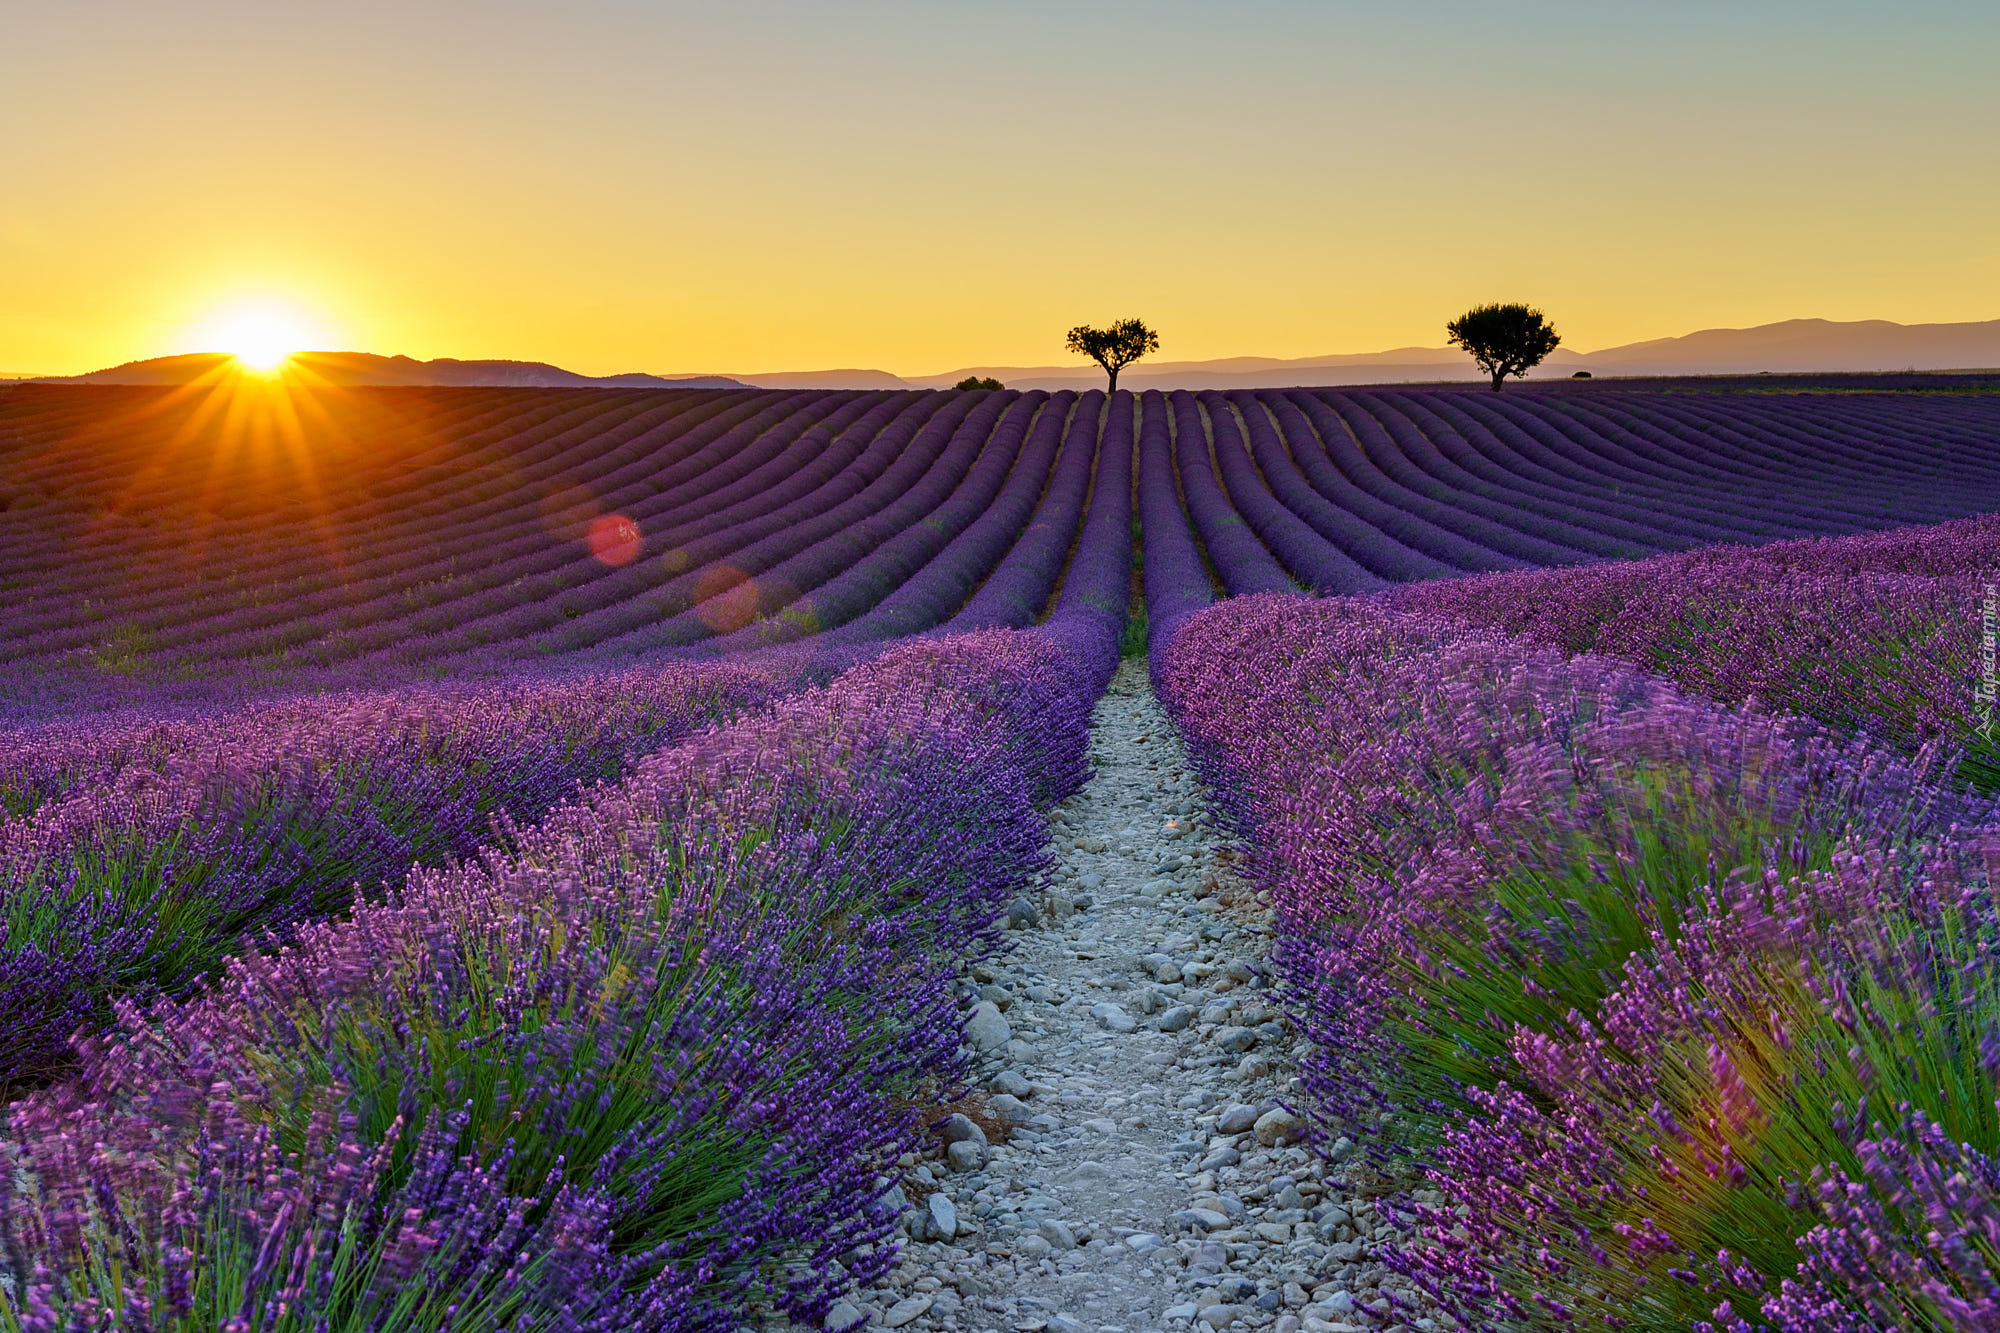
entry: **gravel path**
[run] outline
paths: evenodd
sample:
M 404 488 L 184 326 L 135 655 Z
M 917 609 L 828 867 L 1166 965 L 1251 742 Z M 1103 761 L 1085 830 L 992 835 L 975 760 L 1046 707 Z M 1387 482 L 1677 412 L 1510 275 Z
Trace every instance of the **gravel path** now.
M 1143 662 L 1126 662 L 1095 713 L 1092 783 L 1058 810 L 1051 825 L 1060 864 L 1037 894 L 1013 905 L 1015 948 L 973 969 L 963 986 L 982 1085 L 926 1153 L 902 1158 L 903 1254 L 885 1283 L 834 1309 L 829 1328 L 866 1318 L 871 1328 L 1006 1333 L 1139 1333 L 1251 1327 L 1281 1333 L 1450 1327 L 1448 1319 L 1388 1301 L 1402 1281 L 1371 1260 L 1375 1243 L 1390 1233 L 1341 1181 L 1339 1143 L 1330 1166 L 1295 1142 L 1303 1128 L 1283 1109 L 1298 1049 L 1260 966 L 1270 938 L 1269 913 L 1230 873 L 1233 851 L 1211 828 L 1204 797 L 1147 682 Z

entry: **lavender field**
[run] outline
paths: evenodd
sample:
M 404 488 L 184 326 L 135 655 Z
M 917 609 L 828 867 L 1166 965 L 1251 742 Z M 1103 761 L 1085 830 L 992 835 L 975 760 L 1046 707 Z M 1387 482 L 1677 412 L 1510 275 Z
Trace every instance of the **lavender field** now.
M 964 1027 L 1056 874 L 1053 837 L 1092 782 L 1093 713 L 1123 660 L 1141 658 L 1274 938 L 1252 974 L 1305 1052 L 1281 1098 L 1305 1143 L 1276 1145 L 1321 1204 L 1254 1227 L 1200 1204 L 1079 1246 L 1248 1288 L 1166 1318 L 1217 1328 L 2000 1329 L 2000 917 L 1993 895 L 2000 775 L 1980 640 L 2000 538 L 2000 398 L 1989 394 L 1639 390 L 1598 386 L 1492 394 L 1406 389 L 1143 393 L 352 389 L 304 397 L 63 385 L 0 393 L 0 1329 L 733 1329 L 755 1323 L 1017 1328 L 987 1277 L 896 1321 L 867 1301 L 914 1251 L 1023 1281 L 1039 1270 L 990 1198 L 950 1236 L 904 1208 L 913 1162 L 945 1170 L 939 1118 L 993 1092 Z M 1363 1235 L 1333 1199 L 1336 1179 L 1388 1222 Z

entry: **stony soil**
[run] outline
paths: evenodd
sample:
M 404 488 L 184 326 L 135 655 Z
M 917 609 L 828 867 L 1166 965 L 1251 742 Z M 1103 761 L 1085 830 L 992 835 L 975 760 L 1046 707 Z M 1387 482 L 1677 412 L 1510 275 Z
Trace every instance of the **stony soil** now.
M 1005 1333 L 1187 1333 L 1231 1327 L 1312 1333 L 1452 1327 L 1374 1258 L 1392 1231 L 1346 1178 L 1343 1141 L 1311 1150 L 1294 1141 L 1305 1131 L 1286 1109 L 1300 1047 L 1263 967 L 1271 915 L 1230 872 L 1236 853 L 1211 825 L 1208 805 L 1139 662 L 1126 662 L 1095 714 L 1092 783 L 1058 810 L 1051 825 L 1060 863 L 1035 896 L 1015 903 L 1010 948 L 963 979 L 969 1038 L 980 1074 L 979 1089 L 926 1152 L 901 1159 L 902 1259 L 885 1283 L 834 1309 L 829 1328 L 865 1318 L 870 1328 Z

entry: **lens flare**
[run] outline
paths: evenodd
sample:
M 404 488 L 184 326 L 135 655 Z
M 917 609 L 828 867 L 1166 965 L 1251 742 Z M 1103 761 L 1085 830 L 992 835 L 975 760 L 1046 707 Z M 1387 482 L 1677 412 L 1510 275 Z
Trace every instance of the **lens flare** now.
M 593 557 L 607 566 L 620 567 L 631 564 L 642 552 L 642 536 L 638 523 L 624 515 L 611 514 L 598 517 L 590 523 L 586 536 L 586 542 Z
M 759 605 L 759 592 L 756 580 L 743 570 L 723 564 L 704 572 L 698 579 L 695 593 L 698 603 L 696 611 L 704 623 L 716 634 L 728 634 L 746 626 L 755 618 Z

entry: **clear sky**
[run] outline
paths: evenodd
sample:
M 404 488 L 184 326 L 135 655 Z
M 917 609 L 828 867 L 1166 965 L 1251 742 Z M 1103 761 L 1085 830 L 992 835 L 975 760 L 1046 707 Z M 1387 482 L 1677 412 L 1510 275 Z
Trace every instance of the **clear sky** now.
M 213 0 L 0 0 L 0 372 L 76 372 L 143 356 L 216 347 L 257 311 L 314 347 L 549 360 L 588 373 L 750 371 L 855 366 L 925 374 L 970 364 L 1060 364 L 1066 327 L 1137 314 L 1161 330 L 1163 358 L 1290 356 L 1441 344 L 1444 320 L 1483 299 L 1537 302 L 1577 348 L 1804 316 L 1925 322 L 2000 318 L 2000 3 L 1677 1 L 1546 3 L 828 0 L 224 3 Z

